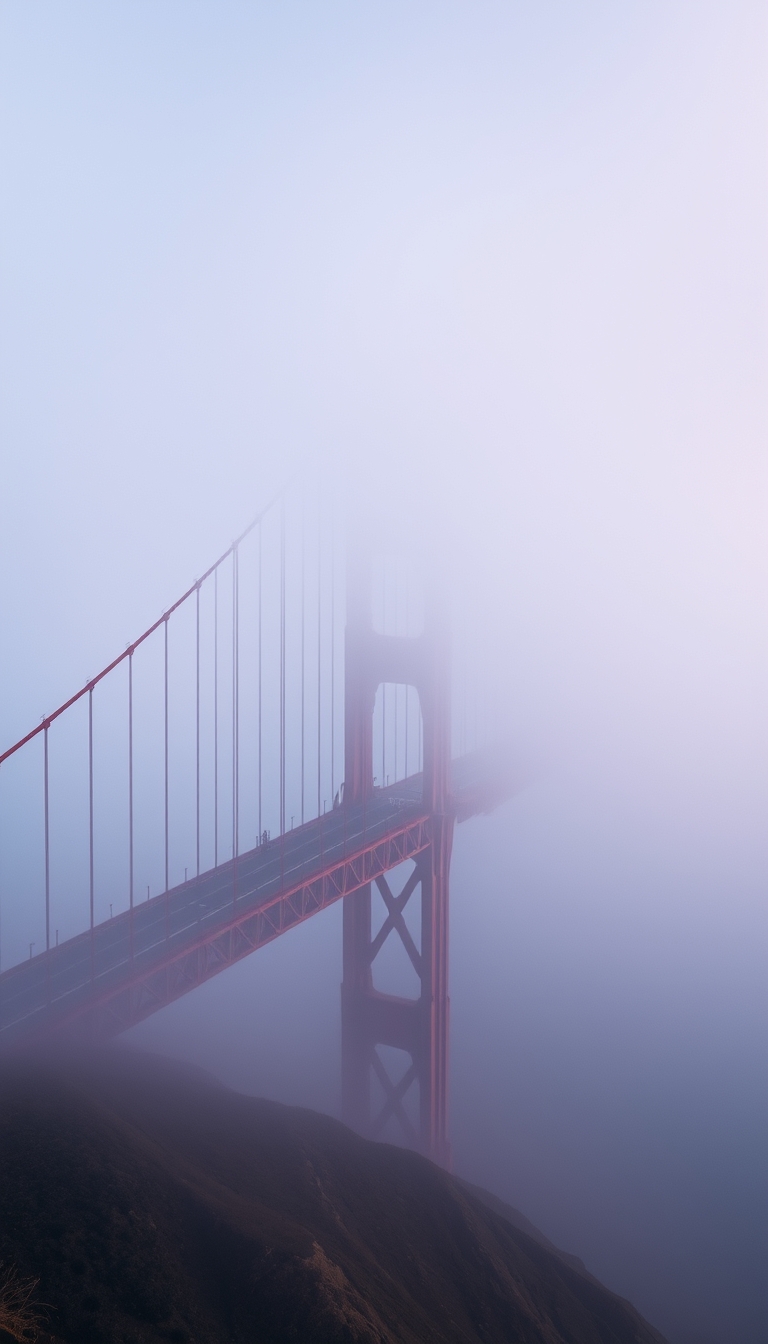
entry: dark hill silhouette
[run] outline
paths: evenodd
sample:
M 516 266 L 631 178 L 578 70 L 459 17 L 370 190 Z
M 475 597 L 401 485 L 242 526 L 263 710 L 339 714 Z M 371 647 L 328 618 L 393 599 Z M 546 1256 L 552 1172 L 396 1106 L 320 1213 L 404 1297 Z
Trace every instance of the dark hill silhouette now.
M 519 1214 L 406 1150 L 365 1141 L 329 1117 L 233 1093 L 198 1072 L 157 1058 L 113 1050 L 94 1064 L 72 1059 L 3 1066 L 0 1076 L 0 1261 L 23 1279 L 39 1278 L 36 1297 L 47 1306 L 46 1340 L 69 1344 L 413 1344 L 657 1344 L 662 1339 L 628 1304 L 605 1289 L 573 1258 L 559 1252 Z

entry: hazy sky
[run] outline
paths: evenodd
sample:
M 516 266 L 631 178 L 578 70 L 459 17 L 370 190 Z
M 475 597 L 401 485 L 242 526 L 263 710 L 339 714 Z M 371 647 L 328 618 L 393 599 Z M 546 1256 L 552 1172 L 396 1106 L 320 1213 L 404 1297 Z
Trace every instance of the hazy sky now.
M 185 588 L 284 481 L 319 471 L 353 480 L 358 496 L 428 537 L 451 583 L 464 640 L 480 641 L 499 709 L 537 768 L 534 784 L 501 813 L 458 832 L 453 873 L 453 1111 L 457 1168 L 508 1196 L 681 1344 L 760 1344 L 768 1335 L 764 1266 L 768 1243 L 766 924 L 768 745 L 766 358 L 766 10 L 753 0 L 478 4 L 186 3 L 0 5 L 0 403 L 2 459 L 0 738 L 5 747 L 108 660 Z M 335 1109 L 337 1096 L 339 923 L 336 910 L 146 1025 L 143 1040 L 191 1051 L 244 1085 Z

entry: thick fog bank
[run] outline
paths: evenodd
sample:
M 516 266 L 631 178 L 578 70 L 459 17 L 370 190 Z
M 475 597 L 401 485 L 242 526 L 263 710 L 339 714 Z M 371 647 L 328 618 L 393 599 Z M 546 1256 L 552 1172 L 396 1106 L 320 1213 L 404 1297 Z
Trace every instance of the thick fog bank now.
M 41 721 L 172 603 L 283 485 L 350 507 L 376 544 L 404 545 L 439 577 L 452 616 L 457 670 L 471 663 L 487 735 L 512 742 L 530 783 L 503 808 L 456 831 L 451 907 L 452 1128 L 456 1170 L 508 1198 L 679 1344 L 763 1344 L 768 1335 L 766 906 L 768 785 L 767 318 L 766 10 L 752 0 L 587 0 L 581 4 L 267 4 L 5 6 L 0 15 L 2 459 L 0 751 Z M 341 911 L 335 906 L 135 1029 L 134 1040 L 195 1060 L 239 1088 L 338 1113 Z M 0 777 L 0 937 L 31 910 L 42 919 L 42 794 L 30 769 L 36 802 L 31 820 Z M 88 885 L 65 870 L 60 813 L 53 822 L 55 895 L 87 919 Z M 35 883 L 19 892 L 7 845 L 36 855 Z M 126 824 L 100 783 L 96 804 L 125 853 Z M 69 740 L 51 733 L 56 788 Z M 127 895 L 98 884 L 98 910 Z

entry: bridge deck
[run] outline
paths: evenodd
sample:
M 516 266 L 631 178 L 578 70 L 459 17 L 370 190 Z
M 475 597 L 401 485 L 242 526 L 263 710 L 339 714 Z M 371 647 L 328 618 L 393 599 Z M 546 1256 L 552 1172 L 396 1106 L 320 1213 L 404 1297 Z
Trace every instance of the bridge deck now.
M 236 857 L 73 938 L 0 974 L 0 1048 L 75 1025 L 105 1036 L 125 1029 L 344 895 L 348 894 L 429 845 L 431 823 L 421 804 L 421 775 L 416 775 L 385 790 L 376 790 L 365 807 L 346 805 Z M 453 762 L 453 805 L 458 821 L 496 804 L 513 791 L 512 782 L 484 756 L 476 754 Z

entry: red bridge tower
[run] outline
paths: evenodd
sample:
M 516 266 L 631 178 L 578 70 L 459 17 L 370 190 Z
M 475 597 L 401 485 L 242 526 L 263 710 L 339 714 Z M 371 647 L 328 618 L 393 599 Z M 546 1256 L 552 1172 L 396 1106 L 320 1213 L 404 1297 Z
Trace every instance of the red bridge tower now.
M 372 937 L 371 883 L 343 899 L 342 1051 L 342 1113 L 346 1122 L 361 1133 L 377 1136 L 393 1115 L 408 1140 L 442 1165 L 450 1164 L 447 1117 L 449 1032 L 448 957 L 449 873 L 454 820 L 450 805 L 450 651 L 447 627 L 436 599 L 426 605 L 423 632 L 414 638 L 379 634 L 373 627 L 370 555 L 352 552 L 348 568 L 345 689 L 345 803 L 363 803 L 373 796 L 373 717 L 377 688 L 387 682 L 415 687 L 420 701 L 423 729 L 423 808 L 429 819 L 430 844 L 412 860 L 413 868 L 401 890 L 395 894 L 384 876 L 375 880 L 388 914 L 376 937 Z M 389 933 L 396 933 L 420 980 L 419 998 L 407 999 L 379 992 L 373 986 L 373 963 Z M 392 1081 L 376 1048 L 390 1045 L 408 1053 L 411 1062 L 400 1082 Z M 418 888 L 421 902 L 421 946 L 417 949 L 404 920 L 403 910 Z M 402 1102 L 414 1084 L 418 1089 L 418 1129 L 414 1126 Z M 372 1114 L 371 1074 L 381 1083 L 385 1101 L 378 1115 Z

